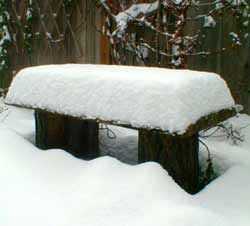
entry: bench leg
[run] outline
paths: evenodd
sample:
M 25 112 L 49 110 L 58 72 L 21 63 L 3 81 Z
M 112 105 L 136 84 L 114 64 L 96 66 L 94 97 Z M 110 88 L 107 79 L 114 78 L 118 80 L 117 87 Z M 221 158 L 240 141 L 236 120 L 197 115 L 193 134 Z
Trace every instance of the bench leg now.
M 171 177 L 185 190 L 189 193 L 194 194 L 199 191 L 199 167 L 198 152 L 199 148 L 198 133 L 188 137 L 180 136 L 170 136 L 162 133 L 143 130 L 139 130 L 138 159 L 140 163 L 148 161 L 154 161 L 160 163 L 162 167 L 166 169 Z
M 74 156 L 88 160 L 96 158 L 100 156 L 99 153 L 99 124 L 93 121 L 87 120 L 81 120 L 73 118 L 71 118 L 68 120 L 66 132 L 67 130 L 67 150 L 71 152 Z
M 65 131 L 65 127 L 64 127 L 66 120 L 66 118 L 62 116 L 50 113 L 48 113 L 40 111 L 35 111 L 35 118 L 36 140 L 36 146 L 43 150 L 57 148 L 63 149 L 67 146 L 67 141 Z
M 71 118 L 57 114 L 50 113 L 39 111 L 35 111 L 36 133 L 36 146 L 44 150 L 49 149 L 58 148 L 63 149 L 69 152 L 75 156 L 80 158 L 87 159 L 91 159 L 95 158 L 99 156 L 99 126 L 97 122 Z

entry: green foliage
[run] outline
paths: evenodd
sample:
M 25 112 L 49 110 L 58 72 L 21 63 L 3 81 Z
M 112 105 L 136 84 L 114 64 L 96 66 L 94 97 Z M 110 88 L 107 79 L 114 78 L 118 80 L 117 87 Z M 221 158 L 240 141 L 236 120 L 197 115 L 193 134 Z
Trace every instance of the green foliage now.
M 72 9 L 76 3 L 76 0 L 63 0 L 63 2 L 66 13 L 69 13 Z
M 9 14 L 7 10 L 7 2 L 6 0 L 4 1 L 0 1 L 0 74 L 3 75 L 5 71 L 9 68 L 9 56 L 8 49 L 11 43 L 11 37 L 9 33 L 8 25 L 9 21 Z
M 35 19 L 34 7 L 34 3 L 33 0 L 29 0 L 29 4 L 26 13 L 26 24 L 25 24 L 23 29 L 24 31 L 24 46 L 27 51 L 28 56 L 31 57 L 32 51 L 32 45 L 34 37 L 33 38 L 32 29 L 33 23 Z

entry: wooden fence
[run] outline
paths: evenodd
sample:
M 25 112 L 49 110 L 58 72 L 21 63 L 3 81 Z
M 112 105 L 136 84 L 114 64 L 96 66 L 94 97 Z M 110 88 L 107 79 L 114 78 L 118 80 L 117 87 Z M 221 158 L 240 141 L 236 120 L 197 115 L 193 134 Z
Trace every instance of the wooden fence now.
M 64 0 L 33 0 L 33 19 L 29 32 L 26 31 L 28 26 L 27 15 L 29 8 L 29 1 L 25 0 L 15 0 L 10 2 L 9 9 L 10 19 L 9 30 L 12 40 L 10 51 L 10 73 L 1 78 L 3 87 L 7 87 L 15 74 L 22 68 L 29 66 L 36 65 L 74 62 L 75 63 L 94 63 L 99 62 L 99 32 L 99 13 L 95 6 L 94 0 L 74 0 L 71 8 L 67 9 Z M 27 45 L 27 35 L 30 35 L 29 43 Z
M 237 103 L 243 105 L 246 113 L 250 114 L 250 38 L 244 38 L 242 30 L 242 26 L 239 26 L 234 17 L 230 14 L 222 17 L 217 21 L 216 27 L 211 30 L 208 30 L 203 33 L 207 36 L 205 37 L 203 46 L 207 49 L 212 50 L 212 54 L 206 57 L 198 57 L 190 58 L 189 63 L 189 67 L 192 69 L 203 70 L 215 72 L 221 75 L 227 82 Z M 237 34 L 241 34 L 241 46 L 232 47 L 232 43 L 229 36 L 232 31 Z M 250 25 L 245 32 L 250 33 Z M 195 28 L 195 26 L 190 26 L 190 30 Z M 225 51 L 220 51 L 224 48 L 228 49 Z M 247 0 L 248 4 L 250 4 L 250 0 Z

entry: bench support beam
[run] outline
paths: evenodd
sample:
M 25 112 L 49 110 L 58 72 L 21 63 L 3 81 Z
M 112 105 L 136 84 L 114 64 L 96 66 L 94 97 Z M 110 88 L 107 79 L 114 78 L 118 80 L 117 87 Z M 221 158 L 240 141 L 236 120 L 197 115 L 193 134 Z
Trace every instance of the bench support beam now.
M 139 133 L 138 159 L 140 163 L 150 161 L 154 161 L 160 163 L 162 167 L 166 169 L 171 177 L 185 190 L 189 193 L 194 194 L 199 191 L 199 167 L 198 152 L 199 148 L 198 133 L 190 136 L 171 136 L 163 133 L 144 130 L 140 130 Z
M 87 159 L 93 159 L 99 156 L 99 138 L 98 140 L 99 132 L 99 125 L 95 121 L 83 120 L 78 119 L 56 114 L 40 111 L 35 111 L 36 133 L 36 146 L 44 150 L 49 149 L 58 148 L 63 149 L 69 152 L 75 156 L 80 158 Z

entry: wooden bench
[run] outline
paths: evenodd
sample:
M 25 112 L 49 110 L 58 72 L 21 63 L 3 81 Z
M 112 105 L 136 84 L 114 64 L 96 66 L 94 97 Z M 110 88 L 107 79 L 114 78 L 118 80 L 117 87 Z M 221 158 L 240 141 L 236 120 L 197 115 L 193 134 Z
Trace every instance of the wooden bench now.
M 233 99 L 224 81 L 218 76 L 214 74 L 198 72 L 169 70 L 156 68 L 120 67 L 97 65 L 55 65 L 49 66 L 29 68 L 20 72 L 14 80 L 7 95 L 6 103 L 35 110 L 36 132 L 36 144 L 40 149 L 62 148 L 81 158 L 92 159 L 99 156 L 99 122 L 138 130 L 139 134 L 138 147 L 138 159 L 140 163 L 148 161 L 155 161 L 161 164 L 181 187 L 191 194 L 198 192 L 199 188 L 199 161 L 198 157 L 199 147 L 198 132 L 204 129 L 212 127 L 235 114 Z M 201 103 L 195 106 L 186 106 L 193 102 L 186 97 L 186 93 L 181 89 L 195 89 L 198 83 L 201 87 L 203 92 L 208 92 L 210 86 L 215 86 L 215 90 L 210 90 L 214 94 L 208 94 L 208 99 L 204 100 L 207 105 L 215 106 L 213 113 L 205 114 L 190 123 L 184 126 L 180 117 L 181 126 L 177 126 L 178 115 L 173 123 L 166 123 L 165 127 L 160 126 L 165 122 L 154 120 L 157 115 L 152 116 L 150 123 L 154 122 L 158 125 L 151 126 L 147 123 L 148 115 L 157 113 L 159 103 L 165 106 L 166 112 L 159 113 L 159 120 L 164 119 L 164 114 L 168 115 L 168 111 L 176 108 L 178 113 L 178 107 L 182 112 L 183 108 L 192 111 L 196 111 L 197 107 L 203 107 L 202 98 L 193 96 Z M 140 81 L 145 84 L 135 84 L 136 95 L 143 95 L 143 90 L 158 88 L 163 90 L 162 92 L 150 93 L 146 95 L 148 99 L 144 98 L 139 99 L 146 102 L 150 98 L 155 101 L 163 95 L 163 100 L 169 101 L 167 94 L 174 98 L 177 105 L 159 102 L 151 105 L 144 103 L 137 103 L 137 99 L 126 92 L 126 86 Z M 102 112 L 108 112 L 98 100 L 105 99 L 105 94 L 109 98 L 117 98 L 118 101 L 108 106 L 112 114 L 109 118 L 103 113 L 98 114 L 98 109 Z M 140 108 L 136 115 L 131 111 L 131 120 L 125 120 L 126 116 L 119 118 L 119 109 L 128 110 L 138 107 Z M 82 95 L 78 104 L 84 107 L 79 112 L 75 106 L 76 102 L 70 99 L 67 95 L 75 97 L 76 93 Z M 139 123 L 134 119 L 144 109 L 149 112 L 144 121 Z M 126 97 L 117 96 L 117 90 L 108 90 L 108 87 L 121 84 L 122 93 Z M 35 87 L 30 91 L 23 87 L 26 82 Z M 164 87 L 171 89 L 171 81 L 174 87 L 174 92 L 164 91 Z M 63 106 L 58 95 L 62 95 L 67 103 Z M 180 92 L 184 92 L 180 101 L 177 90 L 180 85 Z M 180 112 L 180 115 L 190 117 L 194 114 Z M 131 102 L 131 106 L 122 106 L 122 99 L 127 103 Z M 162 75 L 157 74 L 164 74 L 171 77 L 166 82 Z M 73 94 L 65 90 L 69 85 L 73 90 Z M 184 76 L 183 80 L 179 77 L 176 82 L 173 76 Z M 125 73 L 117 76 L 117 81 L 114 73 Z M 71 78 L 77 80 L 71 85 Z M 50 94 L 46 94 L 46 86 L 49 90 Z M 101 91 L 95 89 L 99 84 Z M 106 75 L 99 79 L 102 72 Z M 52 100 L 43 98 L 43 94 Z M 212 101 L 221 103 L 222 107 Z M 80 93 L 81 87 L 86 90 Z M 67 94 L 64 98 L 63 89 Z M 108 86 L 101 87 L 106 82 Z M 129 87 L 127 92 L 133 92 Z M 128 96 L 134 100 L 127 100 Z M 151 112 L 152 106 L 156 108 Z M 142 112 L 142 118 L 146 116 Z M 166 121 L 172 120 L 166 117 Z M 89 101 L 94 102 L 88 105 Z M 193 81 L 189 83 L 189 78 Z M 99 95 L 95 96 L 96 91 Z M 190 93 L 191 97 L 195 94 Z M 142 75 L 145 71 L 146 75 Z M 184 130 L 180 130 L 183 126 Z

